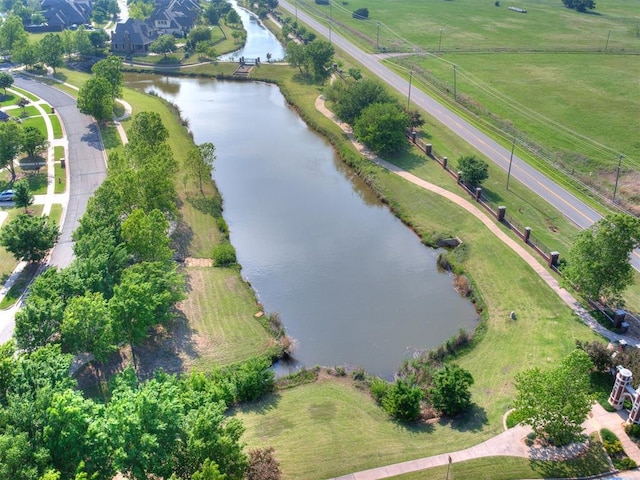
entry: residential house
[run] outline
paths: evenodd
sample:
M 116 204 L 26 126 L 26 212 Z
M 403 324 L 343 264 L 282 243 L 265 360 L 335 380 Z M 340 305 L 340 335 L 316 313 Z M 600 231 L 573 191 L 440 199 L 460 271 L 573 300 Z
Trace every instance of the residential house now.
M 111 36 L 111 49 L 113 53 L 133 54 L 140 53 L 147 53 L 150 46 L 157 37 L 157 33 L 145 22 L 137 19 L 129 18 L 126 22 L 117 24 L 115 30 Z
M 89 0 L 42 0 L 41 5 L 42 9 L 42 13 L 50 30 L 62 30 L 70 27 L 90 23 L 91 15 L 91 5 Z
M 144 21 L 129 19 L 124 23 L 118 23 L 111 39 L 111 49 L 113 53 L 135 54 L 148 52 L 151 43 L 161 35 L 170 34 L 180 37 L 186 36 L 193 26 L 201 12 L 201 8 L 195 0 L 162 0 L 157 3 L 154 11 L 148 20 Z
M 0 111 L 0 122 L 5 122 L 9 120 L 10 118 L 10 116 L 4 112 L 2 111 Z

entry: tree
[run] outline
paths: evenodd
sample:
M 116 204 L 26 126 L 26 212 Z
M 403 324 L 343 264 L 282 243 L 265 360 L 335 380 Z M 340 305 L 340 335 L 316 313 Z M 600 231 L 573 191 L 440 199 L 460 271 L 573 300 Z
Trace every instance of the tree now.
M 415 384 L 411 378 L 398 378 L 396 382 L 388 387 L 384 396 L 381 401 L 383 407 L 392 417 L 405 421 L 415 421 L 420 415 L 421 402 L 424 396 L 422 390 Z
M 409 125 L 409 119 L 407 115 L 397 104 L 389 103 L 376 103 L 365 108 L 355 123 L 354 128 L 355 137 L 377 153 L 386 154 L 394 152 L 400 149 L 406 143 L 405 132 Z
M 90 77 L 79 90 L 77 103 L 78 107 L 81 112 L 92 116 L 99 122 L 105 122 L 113 118 L 113 88 L 109 82 L 105 79 L 100 77 Z
M 103 78 L 109 82 L 112 90 L 112 100 L 122 95 L 122 89 L 124 78 L 122 71 L 122 59 L 116 56 L 110 55 L 106 59 L 98 61 L 92 68 L 92 72 L 96 77 Z
M 463 156 L 458 159 L 458 167 L 463 182 L 468 185 L 473 187 L 478 186 L 485 180 L 488 178 L 488 165 L 484 160 L 478 159 L 474 156 Z
M 247 469 L 245 475 L 246 480 L 280 480 L 281 476 L 280 464 L 275 457 L 275 450 L 272 446 L 266 448 L 256 449 L 249 451 L 249 456 Z
M 61 37 L 57 34 L 50 33 L 48 34 L 40 40 L 38 49 L 40 60 L 44 63 L 52 68 L 55 74 L 57 67 L 61 67 L 63 64 L 63 59 L 64 49 Z
M 89 40 L 94 48 L 94 53 L 98 54 L 98 50 L 104 47 L 107 41 L 109 41 L 109 35 L 102 29 L 93 29 L 88 34 Z
M 626 214 L 618 213 L 608 215 L 588 228 L 578 233 L 569 253 L 569 261 L 563 272 L 563 281 L 572 285 L 588 299 L 596 300 L 611 304 L 621 304 L 623 291 L 633 283 L 633 269 L 629 261 L 629 257 L 634 248 L 640 246 L 640 219 Z
M 134 258 L 138 262 L 167 262 L 172 259 L 173 252 L 169 246 L 169 238 L 168 236 L 169 224 L 162 212 L 156 209 L 147 214 L 141 209 L 135 209 L 122 223 L 122 237 L 125 243 L 127 250 Z
M 90 40 L 87 32 L 84 27 L 85 26 L 80 26 L 74 33 L 74 40 L 75 48 L 78 54 L 83 57 L 90 56 L 93 52 L 93 46 Z
M 4 72 L 0 72 L 0 86 L 4 91 L 4 93 L 5 97 L 7 93 L 6 89 L 12 86 L 14 82 L 14 79 L 12 75 Z
M 580 12 L 586 12 L 587 8 L 592 10 L 595 9 L 596 5 L 594 0 L 562 0 L 562 3 L 568 8 L 575 9 Z
M 12 60 L 19 63 L 23 63 L 26 67 L 31 67 L 38 62 L 39 55 L 38 48 L 38 44 L 32 43 L 25 41 L 24 43 L 20 43 L 15 45 L 13 51 Z
M 57 225 L 49 220 L 48 216 L 39 217 L 35 217 L 22 213 L 19 215 L 0 230 L 0 245 L 4 246 L 16 259 L 31 262 L 41 261 L 55 244 L 59 235 L 59 231 Z
M 208 27 L 203 25 L 194 27 L 189 33 L 187 39 L 187 44 L 190 49 L 194 50 L 197 44 L 203 42 L 209 42 L 211 39 L 211 29 Z
M 176 47 L 175 37 L 170 34 L 165 34 L 167 35 L 162 35 L 151 44 L 150 48 L 151 52 L 156 53 L 162 53 L 166 57 L 168 53 L 175 51 Z
M 27 181 L 23 179 L 17 182 L 14 186 L 14 202 L 16 206 L 20 208 L 24 208 L 26 213 L 29 206 L 33 204 L 34 200 L 34 196 L 31 192 L 29 185 Z
M 530 425 L 537 434 L 545 438 L 553 445 L 560 446 L 568 444 L 575 440 L 582 433 L 582 424 L 586 419 L 591 407 L 593 400 L 590 394 L 589 373 L 593 366 L 587 354 L 582 350 L 576 349 L 557 366 L 545 371 L 535 368 L 516 374 L 516 388 L 517 392 L 514 406 L 526 425 Z
M 437 410 L 449 416 L 453 416 L 463 412 L 471 406 L 471 395 L 470 388 L 474 381 L 471 373 L 455 364 L 445 364 L 443 368 L 439 370 L 434 374 L 433 381 L 433 386 L 429 391 L 433 407 Z
M 232 9 L 227 12 L 225 16 L 225 20 L 227 24 L 231 24 L 233 25 L 241 23 L 241 20 L 239 14 L 234 10 Z
M 347 82 L 335 81 L 327 91 L 327 99 L 333 103 L 334 112 L 339 119 L 353 126 L 363 110 L 370 105 L 377 103 L 389 103 L 393 101 L 386 88 L 381 82 L 371 79 L 363 79 L 355 82 Z
M 294 67 L 298 67 L 301 74 L 303 74 L 303 66 L 305 66 L 306 55 L 305 52 L 305 46 L 294 41 L 289 41 L 286 46 L 285 59 L 290 65 Z
M 128 132 L 129 144 L 135 145 L 140 144 L 151 147 L 157 146 L 162 143 L 166 142 L 169 135 L 168 131 L 162 122 L 160 115 L 155 112 L 143 111 L 134 116 L 131 127 Z
M 20 152 L 22 147 L 22 132 L 19 124 L 12 121 L 0 123 L 0 168 L 6 168 L 10 171 L 12 182 L 15 181 L 16 175 L 15 170 L 14 161 Z
M 308 44 L 305 50 L 307 61 L 309 64 L 313 73 L 315 80 L 325 82 L 323 81 L 331 75 L 331 68 L 335 51 L 331 43 L 320 40 L 316 40 Z
M 191 480 L 226 480 L 226 475 L 220 473 L 219 469 L 216 463 L 207 458 L 203 464 L 201 469 L 193 473 Z
M 185 161 L 190 174 L 198 183 L 200 191 L 203 195 L 203 181 L 207 179 L 211 180 L 211 176 L 214 169 L 215 153 L 215 146 L 211 143 L 204 143 L 191 149 L 188 154 Z
M 74 354 L 88 352 L 93 354 L 98 361 L 104 362 L 115 349 L 113 338 L 113 333 L 106 300 L 101 293 L 97 292 L 71 298 L 65 309 L 61 325 L 62 343 L 66 350 Z
M 30 157 L 35 157 L 45 151 L 46 151 L 49 146 L 49 142 L 43 132 L 39 128 L 29 125 L 27 125 L 22 128 L 22 150 Z
M 0 27 L 0 47 L 6 51 L 12 51 L 16 45 L 22 44 L 26 44 L 28 40 L 28 34 L 25 30 L 21 18 L 13 14 L 7 17 Z

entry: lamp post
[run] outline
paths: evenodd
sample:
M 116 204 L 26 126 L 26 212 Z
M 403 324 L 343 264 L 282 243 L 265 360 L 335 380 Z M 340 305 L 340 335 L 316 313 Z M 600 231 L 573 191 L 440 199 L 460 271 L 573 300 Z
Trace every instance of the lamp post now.
M 296 0 L 295 5 L 295 19 L 297 25 L 298 17 L 298 7 L 297 0 Z
M 376 49 L 379 50 L 379 44 L 380 28 L 380 24 L 381 23 L 377 22 L 377 36 L 376 45 Z
M 438 51 L 441 52 L 441 46 L 443 30 L 441 27 L 440 29 L 439 42 Z
M 329 41 L 331 45 L 332 42 L 332 26 L 330 22 L 329 27 Z
M 605 50 L 604 48 L 605 52 L 606 52 L 608 48 L 608 44 L 610 39 L 611 34 L 611 30 L 608 31 L 607 41 L 606 39 Z
M 454 85 L 454 101 L 457 101 L 457 73 L 456 66 L 454 63 L 453 67 Z
M 515 145 L 516 139 L 514 136 L 513 140 L 510 157 L 508 171 L 506 186 L 506 189 L 509 190 L 510 172 L 511 174 L 512 163 Z
M 621 153 L 618 157 L 619 160 L 617 168 L 617 172 L 615 184 L 613 194 L 613 202 L 615 202 L 619 179 L 621 167 L 621 162 L 623 158 L 623 156 Z
M 407 106 L 407 110 L 409 110 L 410 104 L 411 91 L 412 83 L 412 74 L 413 74 L 412 70 L 410 70 L 409 83 L 408 93 Z

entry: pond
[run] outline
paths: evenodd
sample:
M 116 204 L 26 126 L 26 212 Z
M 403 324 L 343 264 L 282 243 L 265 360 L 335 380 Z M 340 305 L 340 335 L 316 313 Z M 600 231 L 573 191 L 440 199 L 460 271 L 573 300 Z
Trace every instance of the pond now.
M 472 304 L 453 290 L 451 275 L 436 271 L 437 251 L 423 246 L 414 232 L 401 223 L 336 156 L 331 146 L 321 137 L 313 132 L 287 104 L 277 87 L 259 83 L 133 75 L 126 78 L 131 86 L 156 93 L 177 104 L 188 121 L 196 143 L 211 142 L 216 146 L 215 181 L 224 198 L 224 214 L 244 277 L 253 287 L 266 312 L 278 312 L 288 333 L 297 343 L 295 361 L 306 366 L 359 366 L 371 373 L 390 378 L 403 359 L 415 351 L 436 347 L 463 328 L 471 332 L 478 321 Z

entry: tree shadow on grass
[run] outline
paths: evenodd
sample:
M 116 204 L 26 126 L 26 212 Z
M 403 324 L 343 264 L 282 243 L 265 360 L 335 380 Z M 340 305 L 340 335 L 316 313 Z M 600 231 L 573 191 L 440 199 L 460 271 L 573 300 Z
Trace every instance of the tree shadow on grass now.
M 189 251 L 189 247 L 193 238 L 193 230 L 183 219 L 179 219 L 175 229 L 171 235 L 171 246 L 175 252 L 174 256 L 177 260 L 182 261 L 188 256 Z
M 396 153 L 382 156 L 382 158 L 407 171 L 411 171 L 427 163 L 430 159 L 425 154 L 414 148 L 410 148 L 408 144 Z
M 467 412 L 453 417 L 441 417 L 438 423 L 443 426 L 449 426 L 453 429 L 462 432 L 476 432 L 482 430 L 488 423 L 488 419 L 485 410 L 476 404 L 473 404 Z
M 424 422 L 416 423 L 405 422 L 397 420 L 391 420 L 395 425 L 395 427 L 407 433 L 414 434 L 426 434 L 433 433 L 435 427 L 434 427 L 433 423 L 428 423 Z
M 266 415 L 277 408 L 281 399 L 281 394 L 277 391 L 269 394 L 256 401 L 250 402 L 245 402 L 232 408 L 231 411 L 232 414 L 239 413 L 255 413 L 261 415 Z M 283 419 L 274 420 L 272 427 L 274 431 L 269 431 L 269 436 L 276 435 L 280 432 L 294 427 L 292 423 Z M 268 428 L 268 430 L 272 430 L 272 428 Z
M 201 212 L 205 214 L 210 215 L 214 217 L 219 217 L 222 213 L 222 206 L 221 197 L 215 196 L 209 197 L 198 194 L 196 195 L 188 195 L 187 200 L 192 206 Z

